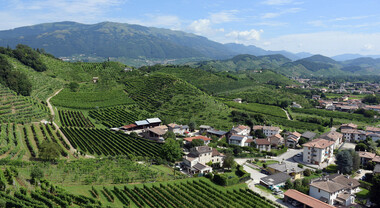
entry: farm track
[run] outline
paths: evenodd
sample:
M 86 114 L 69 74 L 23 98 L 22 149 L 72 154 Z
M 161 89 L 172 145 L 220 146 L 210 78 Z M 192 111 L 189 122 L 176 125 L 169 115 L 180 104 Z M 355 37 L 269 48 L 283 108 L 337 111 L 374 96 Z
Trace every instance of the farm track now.
M 70 146 L 70 150 L 69 151 L 72 156 L 76 158 L 75 153 L 77 153 L 77 150 L 73 148 L 70 142 L 69 141 L 60 129 L 58 125 L 53 121 L 52 123 L 62 136 L 62 137 L 65 141 Z M 52 116 L 55 118 L 55 112 L 52 105 L 51 106 L 50 99 L 52 98 L 57 95 L 57 94 L 63 90 L 63 88 L 62 88 L 56 92 L 46 100 L 47 103 L 50 110 Z M 87 155 L 85 155 L 85 158 L 93 158 L 93 156 Z
M 288 120 L 292 120 L 289 115 L 288 111 L 282 108 L 282 109 L 286 114 Z

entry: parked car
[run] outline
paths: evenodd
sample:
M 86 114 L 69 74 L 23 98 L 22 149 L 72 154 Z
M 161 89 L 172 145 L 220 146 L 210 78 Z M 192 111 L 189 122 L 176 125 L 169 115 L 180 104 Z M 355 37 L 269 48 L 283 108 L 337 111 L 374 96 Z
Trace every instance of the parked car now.
M 362 171 L 361 169 L 360 169 L 356 172 L 360 174 Z
M 302 153 L 299 153 L 295 156 L 297 157 L 301 157 L 302 155 Z

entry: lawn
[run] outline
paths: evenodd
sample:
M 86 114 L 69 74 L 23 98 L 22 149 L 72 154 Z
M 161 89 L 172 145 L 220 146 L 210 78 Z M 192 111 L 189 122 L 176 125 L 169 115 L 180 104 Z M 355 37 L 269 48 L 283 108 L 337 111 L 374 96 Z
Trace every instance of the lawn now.
M 356 193 L 356 195 L 358 198 L 367 199 L 369 196 L 369 190 L 368 190 L 364 188 L 359 188 L 362 190 L 360 192 Z

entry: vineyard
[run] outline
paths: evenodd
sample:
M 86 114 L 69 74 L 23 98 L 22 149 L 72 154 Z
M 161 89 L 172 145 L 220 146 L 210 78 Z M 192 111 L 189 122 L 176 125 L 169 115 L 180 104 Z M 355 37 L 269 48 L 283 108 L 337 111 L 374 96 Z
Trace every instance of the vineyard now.
M 0 122 L 14 122 L 19 123 L 24 122 L 39 121 L 42 119 L 47 117 L 47 107 L 39 103 L 33 99 L 29 97 L 18 96 L 12 91 L 4 86 L 0 85 Z
M 80 109 L 92 109 L 106 107 L 121 105 L 126 105 L 134 102 L 121 90 L 108 90 L 95 92 L 93 91 L 86 91 L 72 92 L 66 88 L 57 95 L 51 99 L 52 104 L 56 106 L 71 108 Z
M 94 127 L 94 126 L 90 120 L 84 116 L 82 112 L 78 111 L 59 110 L 58 112 L 60 120 L 62 124 L 62 126 L 67 127 L 89 127 L 87 128 Z
M 125 155 L 131 157 L 140 156 L 153 158 L 158 157 L 161 146 L 161 144 L 149 140 L 138 138 L 134 138 L 130 136 L 123 133 L 115 133 L 111 131 L 106 129 L 88 128 L 78 128 L 62 127 L 61 129 L 68 139 L 74 148 L 86 153 L 94 154 L 99 155 L 113 155 L 111 156 L 120 155 Z
M 259 113 L 265 114 L 282 118 L 287 118 L 286 114 L 280 107 L 269 105 L 260 104 L 256 103 L 242 103 L 242 104 L 231 101 L 227 101 L 229 102 L 224 102 L 229 106 L 238 109 L 254 112 Z
M 0 184 L 5 185 L 1 187 L 0 196 L 1 202 L 4 203 L 4 207 L 16 207 L 25 208 L 34 207 L 38 208 L 57 207 L 62 207 L 64 208 L 73 206 L 88 207 L 101 207 L 101 203 L 99 201 L 92 198 L 81 195 L 75 195 L 68 193 L 63 189 L 52 184 L 46 181 L 41 181 L 41 186 L 36 186 L 31 190 L 29 191 L 16 182 L 22 180 L 18 177 L 18 173 L 17 169 L 11 168 L 6 168 L 4 172 L 0 169 Z M 8 185 L 10 186 L 14 186 L 14 188 L 9 187 L 6 192 L 4 191 Z M 11 190 L 17 190 L 12 192 Z
M 163 184 L 154 184 L 149 187 L 145 185 L 138 187 L 139 186 L 129 187 L 125 186 L 122 188 L 115 187 L 111 189 L 104 187 L 100 189 L 93 188 L 89 191 L 93 197 L 98 199 L 101 193 L 109 202 L 114 203 L 117 198 L 125 207 L 139 207 L 166 208 L 185 207 L 216 208 L 222 207 L 233 208 L 255 207 L 260 208 L 271 208 L 280 207 L 280 206 L 271 201 L 248 189 L 238 189 L 226 190 L 223 188 L 218 187 L 207 180 L 203 179 L 198 180 L 188 180 L 184 182 Z
M 120 127 L 124 125 L 133 123 L 138 120 L 138 114 L 128 109 L 127 107 L 123 106 L 119 106 L 115 107 L 107 108 L 97 110 L 93 110 L 89 111 L 89 116 L 99 121 L 104 125 L 110 128 L 115 127 Z

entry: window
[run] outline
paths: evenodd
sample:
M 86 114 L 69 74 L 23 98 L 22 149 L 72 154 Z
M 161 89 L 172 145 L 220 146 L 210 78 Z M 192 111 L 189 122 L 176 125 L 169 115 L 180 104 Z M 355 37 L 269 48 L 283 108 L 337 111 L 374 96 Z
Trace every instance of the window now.
M 318 192 L 320 192 L 320 189 L 318 189 Z
M 312 148 L 308 147 L 309 150 Z

